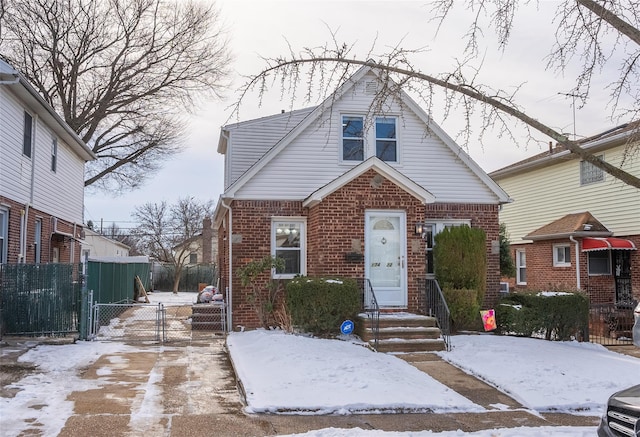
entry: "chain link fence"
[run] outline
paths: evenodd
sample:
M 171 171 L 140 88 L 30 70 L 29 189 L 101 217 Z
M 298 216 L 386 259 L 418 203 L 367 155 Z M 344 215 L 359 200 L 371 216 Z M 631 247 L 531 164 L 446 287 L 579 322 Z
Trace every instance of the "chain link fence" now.
M 226 307 L 224 303 L 219 303 L 183 305 L 145 304 L 131 302 L 112 304 L 93 304 L 90 339 L 107 341 L 144 342 L 155 342 L 159 343 L 188 341 L 226 332 Z

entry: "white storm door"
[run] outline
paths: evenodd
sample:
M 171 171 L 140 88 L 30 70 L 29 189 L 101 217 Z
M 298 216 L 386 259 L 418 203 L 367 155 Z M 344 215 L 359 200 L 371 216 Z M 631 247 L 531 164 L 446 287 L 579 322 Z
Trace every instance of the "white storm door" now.
M 367 211 L 365 217 L 365 275 L 370 281 L 378 303 L 379 307 L 407 307 L 406 275 L 406 222 L 405 213 L 401 211 Z

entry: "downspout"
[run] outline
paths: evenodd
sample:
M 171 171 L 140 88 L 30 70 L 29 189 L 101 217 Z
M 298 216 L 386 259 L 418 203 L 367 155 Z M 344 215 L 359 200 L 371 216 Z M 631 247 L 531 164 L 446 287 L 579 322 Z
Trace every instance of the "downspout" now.
M 574 243 L 575 244 L 576 260 L 576 279 L 577 289 L 581 289 L 580 272 L 580 260 L 579 243 L 578 241 L 574 239 L 573 235 L 569 236 L 570 241 Z
M 30 207 L 33 203 L 34 195 L 35 175 L 36 163 L 36 143 L 37 137 L 38 115 L 36 114 L 32 122 L 31 157 L 31 169 L 30 188 L 29 201 L 25 206 L 23 218 L 23 227 L 21 237 L 21 246 L 20 251 L 22 259 L 22 263 L 26 263 L 26 256 L 28 232 L 28 225 L 29 211 Z
M 227 294 L 226 299 L 228 308 L 227 315 L 228 313 L 227 322 L 227 332 L 231 332 L 233 325 L 232 320 L 233 314 L 232 303 L 233 293 L 232 282 L 233 278 L 232 257 L 233 252 L 232 249 L 232 210 L 230 206 L 225 203 L 224 199 L 220 198 L 221 204 L 228 212 L 227 238 L 228 248 L 228 278 L 226 294 Z

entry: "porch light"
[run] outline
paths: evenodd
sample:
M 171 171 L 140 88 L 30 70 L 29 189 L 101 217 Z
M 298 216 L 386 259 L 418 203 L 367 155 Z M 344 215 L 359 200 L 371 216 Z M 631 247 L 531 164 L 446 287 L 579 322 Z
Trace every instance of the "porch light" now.
M 422 235 L 424 230 L 424 224 L 422 223 L 416 223 L 415 226 L 415 234 L 418 235 Z

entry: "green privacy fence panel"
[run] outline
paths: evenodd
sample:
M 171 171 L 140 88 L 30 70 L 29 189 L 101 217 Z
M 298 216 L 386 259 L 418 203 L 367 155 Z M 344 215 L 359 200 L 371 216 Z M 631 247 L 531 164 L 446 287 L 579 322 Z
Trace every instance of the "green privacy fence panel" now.
M 149 263 L 122 263 L 95 261 L 89 260 L 87 270 L 87 289 L 93 291 L 93 301 L 100 303 L 113 303 L 134 299 L 134 286 L 135 277 L 139 276 L 146 290 L 149 290 L 149 273 L 150 267 Z
M 81 283 L 73 279 L 78 266 L 71 264 L 59 264 L 0 264 L 0 333 L 8 335 L 61 335 L 77 332 L 78 327 Z
M 199 291 L 198 286 L 202 283 L 209 285 L 216 285 L 217 279 L 217 270 L 215 265 L 209 264 L 195 264 L 183 266 L 178 291 L 182 292 L 193 291 Z M 155 262 L 152 269 L 153 271 L 153 290 L 160 291 L 173 291 L 174 274 L 175 268 L 172 264 Z

